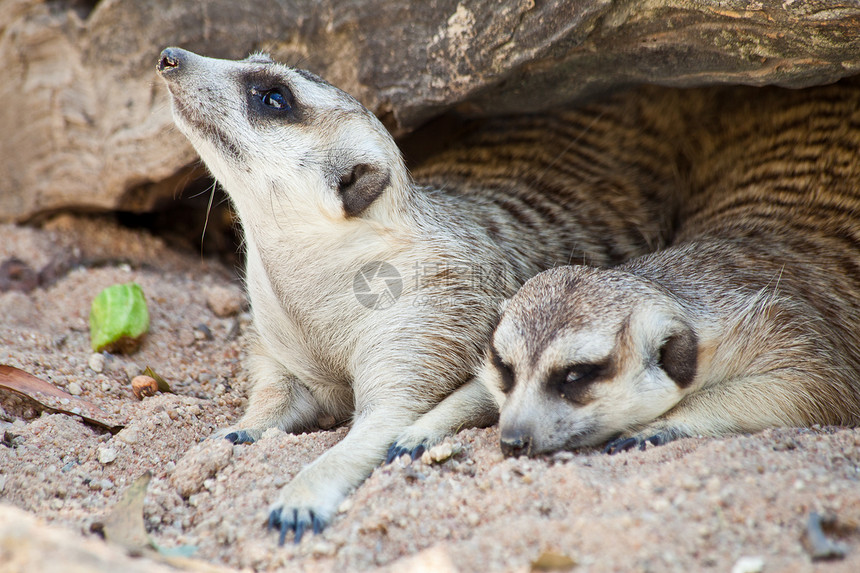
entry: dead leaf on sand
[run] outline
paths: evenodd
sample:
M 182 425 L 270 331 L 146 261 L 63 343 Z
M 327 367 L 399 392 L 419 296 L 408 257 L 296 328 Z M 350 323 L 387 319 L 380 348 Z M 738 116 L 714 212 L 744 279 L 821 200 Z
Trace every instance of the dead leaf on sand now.
M 15 367 L 7 365 L 0 365 L 0 389 L 4 389 L 36 402 L 42 409 L 55 413 L 80 416 L 86 423 L 106 429 L 113 433 L 118 433 L 125 425 L 115 423 L 111 420 L 109 415 L 94 404 L 84 399 L 76 397 L 63 391 L 52 384 Z
M 531 564 L 531 572 L 542 571 L 568 571 L 577 565 L 576 561 L 567 555 L 553 551 L 545 551 L 536 559 Z
M 152 473 L 147 471 L 130 486 L 102 522 L 93 523 L 93 528 L 100 531 L 107 541 L 122 546 L 132 554 L 141 554 L 144 550 L 154 548 L 153 543 L 146 532 L 143 516 L 143 509 L 144 499 Z
M 91 530 L 99 533 L 109 542 L 121 546 L 132 556 L 146 556 L 169 564 L 183 570 L 205 572 L 222 572 L 226 569 L 196 559 L 189 558 L 197 549 L 192 546 L 183 546 L 172 548 L 159 547 L 146 532 L 144 518 L 144 499 L 153 473 L 147 471 L 142 475 L 129 487 L 103 520 L 92 523 Z

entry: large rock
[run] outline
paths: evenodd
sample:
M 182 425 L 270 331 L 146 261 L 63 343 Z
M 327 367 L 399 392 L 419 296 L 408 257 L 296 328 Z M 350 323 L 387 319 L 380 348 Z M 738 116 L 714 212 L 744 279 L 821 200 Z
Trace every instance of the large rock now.
M 537 110 L 639 82 L 686 86 L 714 83 L 771 84 L 795 87 L 831 82 L 860 71 L 860 6 L 840 0 L 697 0 L 593 0 L 536 2 L 528 0 L 394 2 L 390 0 L 282 0 L 177 2 L 165 0 L 0 0 L 0 55 L 4 67 L 0 95 L 0 220 L 24 220 L 62 208 L 147 211 L 161 199 L 172 197 L 193 176 L 194 152 L 172 126 L 166 92 L 152 70 L 158 54 L 164 46 L 177 45 L 211 56 L 237 58 L 261 48 L 281 59 L 314 70 L 359 98 L 399 136 L 452 107 L 467 115 Z
M 165 564 L 158 563 L 149 558 L 130 558 L 124 550 L 93 537 L 85 537 L 74 531 L 46 524 L 44 520 L 15 507 L 0 503 L 0 570 L 10 573 L 40 572 L 45 573 L 110 573 L 120 571 L 131 573 L 171 573 L 178 570 Z M 208 571 L 218 571 L 213 565 Z

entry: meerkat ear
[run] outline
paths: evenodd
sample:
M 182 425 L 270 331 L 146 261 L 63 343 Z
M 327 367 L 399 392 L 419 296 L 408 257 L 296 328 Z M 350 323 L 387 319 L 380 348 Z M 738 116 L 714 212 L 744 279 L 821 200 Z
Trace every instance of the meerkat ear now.
M 346 174 L 341 177 L 338 183 L 338 192 L 343 203 L 344 211 L 347 217 L 356 217 L 369 207 L 383 192 L 390 182 L 390 175 L 387 169 L 365 163 L 354 165 Z
M 680 388 L 687 388 L 693 381 L 697 372 L 698 340 L 696 334 L 690 326 L 684 325 L 682 330 L 667 339 L 660 350 L 659 357 L 659 365 Z

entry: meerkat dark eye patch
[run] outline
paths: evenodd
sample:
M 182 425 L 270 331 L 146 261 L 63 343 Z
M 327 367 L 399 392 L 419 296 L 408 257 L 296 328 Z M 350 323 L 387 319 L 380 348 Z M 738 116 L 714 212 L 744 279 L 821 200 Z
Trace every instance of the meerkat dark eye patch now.
M 547 387 L 564 399 L 582 405 L 589 401 L 588 394 L 592 383 L 608 378 L 610 369 L 608 363 L 585 363 L 569 365 L 552 371 L 547 378 Z
M 501 382 L 501 389 L 504 394 L 508 394 L 512 391 L 515 381 L 514 373 L 512 367 L 508 364 L 504 362 L 495 347 L 491 345 L 490 350 L 491 361 L 494 367 L 499 374 Z
M 287 123 L 296 123 L 303 120 L 303 114 L 291 88 L 282 77 L 264 69 L 248 73 L 245 79 L 248 96 L 248 113 L 250 121 L 283 121 Z
M 362 163 L 354 166 L 347 172 L 341 176 L 338 182 L 338 192 L 342 200 L 345 216 L 350 217 L 356 217 L 364 211 L 383 193 L 390 183 L 390 176 L 388 170 L 374 165 Z

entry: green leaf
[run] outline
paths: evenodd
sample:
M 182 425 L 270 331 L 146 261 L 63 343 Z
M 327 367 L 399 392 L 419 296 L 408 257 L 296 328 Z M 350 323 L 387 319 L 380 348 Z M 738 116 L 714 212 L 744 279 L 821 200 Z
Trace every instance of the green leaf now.
M 130 353 L 136 351 L 149 327 L 149 315 L 143 291 L 139 285 L 134 282 L 110 286 L 101 291 L 93 300 L 90 316 L 90 327 L 91 345 L 94 351 L 99 352 L 103 351 L 125 353 Z

